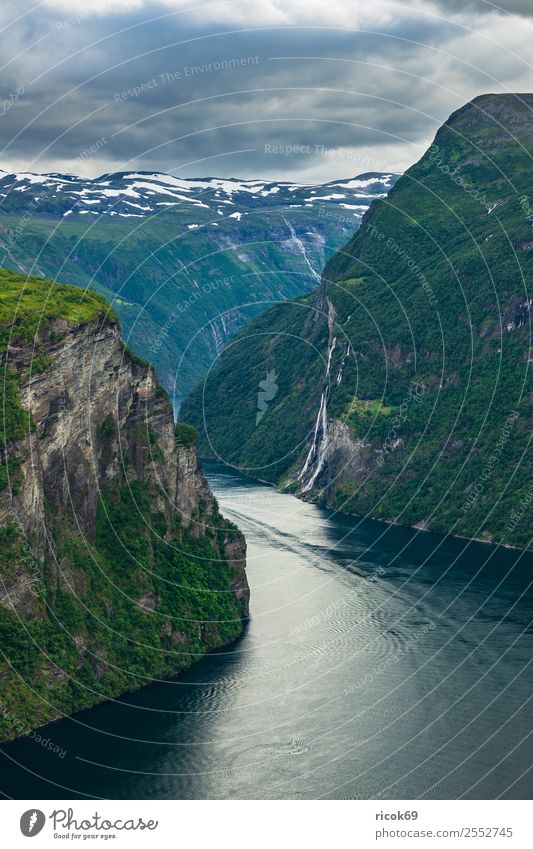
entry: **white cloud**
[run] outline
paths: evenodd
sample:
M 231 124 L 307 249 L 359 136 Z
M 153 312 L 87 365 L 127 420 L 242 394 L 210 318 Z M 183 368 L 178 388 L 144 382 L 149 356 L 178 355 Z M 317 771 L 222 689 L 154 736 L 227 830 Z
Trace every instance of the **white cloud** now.
M 84 2 L 84 0 L 46 0 L 46 6 L 52 10 L 63 14 L 65 19 L 80 20 L 86 19 L 93 15 L 114 14 L 127 12 L 153 5 L 145 0 L 89 0 L 89 2 Z
M 3 117 L 3 150 L 0 154 L 0 167 L 19 170 L 78 171 L 89 177 L 110 170 L 133 169 L 171 171 L 187 176 L 211 174 L 320 182 L 368 171 L 401 171 L 418 159 L 448 115 L 473 97 L 488 92 L 533 91 L 533 73 L 529 63 L 533 21 L 479 12 L 481 0 L 475 6 L 450 0 L 445 7 L 454 9 L 452 23 L 436 0 L 422 4 L 426 14 L 414 13 L 423 0 L 406 4 L 361 0 L 243 0 L 194 6 L 194 0 L 87 0 L 49 0 L 10 28 L 5 39 L 6 92 L 23 82 L 26 92 Z M 197 64 L 199 73 L 162 83 L 116 102 L 116 95 L 168 72 L 178 72 Z M 285 157 L 265 156 L 265 144 L 309 147 L 310 153 Z M 221 73 L 212 72 L 224 58 L 258 55 L 259 61 Z M 81 162 L 79 154 L 102 136 L 107 138 L 104 148 Z M 186 14 L 160 17 L 173 8 Z M 0 18 L 6 23 L 6 7 L 3 3 Z M 313 151 L 323 145 L 327 154 Z
M 208 0 L 204 3 L 193 0 L 159 0 L 158 4 L 150 0 L 90 0 L 89 4 L 81 0 L 46 0 L 49 7 L 71 17 L 88 17 L 92 14 L 114 15 L 142 9 L 147 17 L 160 15 L 163 9 L 187 14 L 188 18 L 202 24 L 211 24 L 215 23 L 239 27 L 314 26 L 353 28 L 368 26 L 388 26 L 396 20 L 415 14 L 425 14 L 429 16 L 442 16 L 443 12 L 438 10 L 425 0 L 412 0 L 408 4 L 392 0 L 350 0 L 275 0 Z
M 236 26 L 294 26 L 303 25 L 353 27 L 369 25 L 388 25 L 395 20 L 414 14 L 452 18 L 458 15 L 470 14 L 474 11 L 484 15 L 533 15 L 533 3 L 529 0 L 501 0 L 494 2 L 487 0 L 413 0 L 409 4 L 390 0 L 314 0 L 207 0 L 203 3 L 192 0 L 160 0 L 156 3 L 150 0 L 47 0 L 46 5 L 50 8 L 72 18 L 94 14 L 105 15 L 115 15 L 142 9 L 148 14 L 159 15 L 162 8 L 188 14 L 197 21 L 205 24 L 209 23 L 232 24 Z

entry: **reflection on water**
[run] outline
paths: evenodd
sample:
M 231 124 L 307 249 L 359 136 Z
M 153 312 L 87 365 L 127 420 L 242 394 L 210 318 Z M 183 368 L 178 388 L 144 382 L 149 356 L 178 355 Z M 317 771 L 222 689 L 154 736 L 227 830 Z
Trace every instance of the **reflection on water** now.
M 338 516 L 210 465 L 209 479 L 225 514 L 239 524 L 247 536 L 252 619 L 242 638 L 228 649 L 211 655 L 183 676 L 47 726 L 42 733 L 68 752 L 63 760 L 27 738 L 1 747 L 2 789 L 5 795 L 21 798 L 83 797 L 126 798 L 530 798 L 533 757 L 531 590 L 533 557 L 519 552 Z

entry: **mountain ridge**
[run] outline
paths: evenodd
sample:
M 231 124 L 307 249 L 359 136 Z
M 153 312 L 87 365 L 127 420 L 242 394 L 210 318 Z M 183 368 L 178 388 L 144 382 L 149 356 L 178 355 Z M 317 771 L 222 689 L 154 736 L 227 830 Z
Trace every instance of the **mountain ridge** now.
M 530 326 L 533 236 L 523 200 L 528 198 L 533 150 L 533 94 L 524 101 L 513 96 L 491 95 L 479 99 L 457 111 L 441 128 L 429 150 L 397 182 L 385 199 L 374 200 L 355 235 L 326 265 L 318 291 L 265 313 L 238 335 L 205 382 L 184 404 L 183 416 L 201 429 L 201 448 L 252 475 L 262 476 L 302 496 L 348 513 L 521 547 L 530 546 L 530 524 L 524 517 L 533 495 L 529 486 L 531 468 L 526 453 L 532 421 Z M 277 367 L 279 392 L 256 428 L 250 420 L 260 371 Z M 510 129 L 502 129 L 491 113 L 505 115 Z M 287 337 L 305 342 L 295 355 Z M 240 374 L 238 387 L 232 376 L 237 368 Z
M 372 175 L 310 186 L 287 182 L 240 181 L 220 178 L 186 180 L 168 175 L 134 171 L 89 180 L 58 175 L 0 174 L 0 251 L 4 251 L 4 264 L 16 271 L 99 290 L 112 304 L 120 318 L 125 339 L 141 356 L 152 361 L 170 394 L 182 395 L 196 383 L 235 332 L 268 305 L 312 289 L 327 256 L 346 240 L 373 198 L 386 193 L 396 178 L 393 174 Z

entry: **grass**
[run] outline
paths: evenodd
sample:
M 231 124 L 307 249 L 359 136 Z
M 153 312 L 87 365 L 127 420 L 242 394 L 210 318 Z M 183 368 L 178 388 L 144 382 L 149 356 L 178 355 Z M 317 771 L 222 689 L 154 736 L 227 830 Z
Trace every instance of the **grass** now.
M 340 418 L 347 419 L 354 415 L 374 417 L 378 415 L 389 416 L 393 411 L 395 407 L 384 405 L 380 399 L 372 399 L 366 400 L 354 398 L 350 402 L 346 411 Z
M 27 277 L 5 269 L 0 269 L 0 355 L 4 354 L 10 341 L 19 337 L 34 345 L 34 355 L 27 373 L 19 374 L 7 363 L 2 372 L 2 397 L 0 407 L 0 447 L 4 448 L 8 444 L 23 437 L 33 426 L 30 413 L 22 407 L 20 395 L 20 383 L 27 377 L 41 373 L 53 362 L 49 356 L 40 352 L 39 331 L 53 318 L 61 318 L 73 324 L 84 324 L 104 313 L 112 322 L 117 320 L 104 297 L 92 291 L 82 291 L 78 288 L 39 278 Z M 0 468 L 0 490 L 7 484 L 7 460 Z M 15 467 L 15 458 L 11 457 L 9 462 Z
M 30 341 L 35 337 L 41 324 L 52 318 L 60 318 L 74 324 L 83 324 L 95 319 L 100 314 L 104 314 L 112 321 L 116 321 L 116 316 L 103 296 L 91 290 L 82 290 L 78 288 L 39 278 L 24 276 L 5 269 L 0 269 L 0 324 L 4 325 L 3 332 L 0 336 L 0 351 L 5 345 L 11 329 L 13 335 L 18 336 Z

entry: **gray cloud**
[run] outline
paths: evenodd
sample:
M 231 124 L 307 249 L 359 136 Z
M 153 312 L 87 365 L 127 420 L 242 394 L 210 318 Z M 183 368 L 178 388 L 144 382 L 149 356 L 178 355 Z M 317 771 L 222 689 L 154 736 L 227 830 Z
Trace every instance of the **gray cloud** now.
M 530 0 L 502 0 L 491 2 L 488 0 L 462 0 L 442 0 L 438 4 L 444 13 L 450 12 L 462 11 L 461 12 L 473 10 L 487 14 L 501 13 L 501 12 L 524 16 L 533 16 L 533 7 Z
M 93 175 L 109 170 L 163 170 L 185 175 L 229 175 L 315 180 L 331 179 L 367 170 L 400 169 L 415 161 L 449 113 L 480 92 L 533 89 L 533 76 L 527 60 L 533 24 L 500 17 L 473 10 L 448 19 L 404 10 L 390 19 L 358 31 L 345 27 L 273 26 L 251 29 L 231 21 L 206 23 L 188 16 L 169 14 L 169 7 L 146 3 L 142 7 L 102 16 L 81 10 L 64 17 L 51 7 L 41 6 L 16 23 L 10 24 L 9 5 L 1 7 L 0 24 L 5 27 L 4 67 L 0 71 L 4 112 L 0 129 L 0 167 L 34 170 L 64 170 Z

